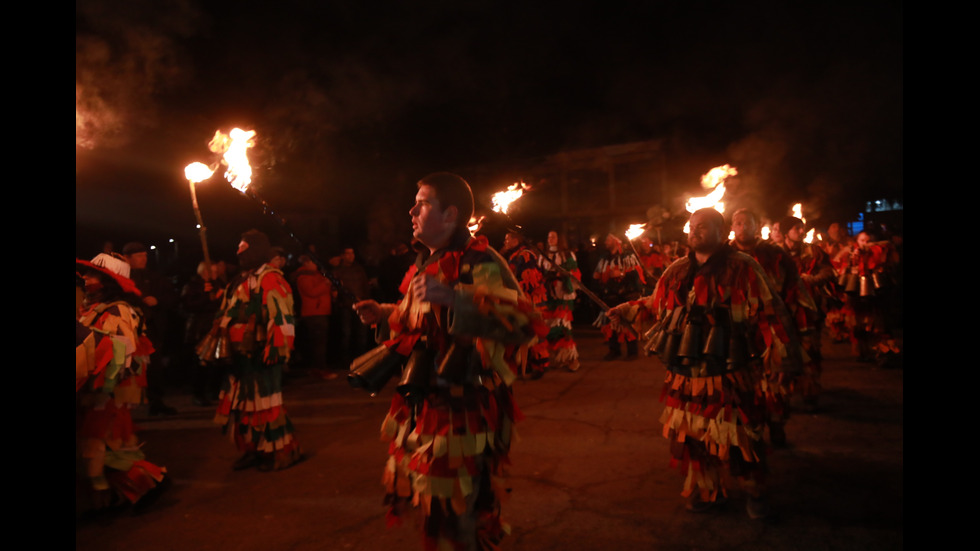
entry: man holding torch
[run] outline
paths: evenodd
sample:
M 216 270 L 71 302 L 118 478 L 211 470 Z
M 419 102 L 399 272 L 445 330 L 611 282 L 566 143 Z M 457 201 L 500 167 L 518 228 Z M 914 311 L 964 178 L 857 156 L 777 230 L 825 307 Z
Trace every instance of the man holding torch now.
M 385 471 L 389 525 L 394 524 L 408 504 L 421 508 L 423 537 L 427 549 L 493 549 L 508 529 L 500 520 L 500 498 L 506 490 L 502 483 L 514 424 L 521 416 L 514 401 L 511 386 L 527 355 L 527 345 L 548 332 L 502 257 L 489 246 L 485 237 L 473 237 L 466 226 L 474 210 L 472 193 L 466 181 L 454 174 L 443 172 L 429 175 L 419 181 L 415 204 L 410 211 L 418 256 L 415 265 L 408 271 L 401 287 L 404 297 L 396 304 L 380 304 L 370 299 L 353 305 L 363 323 L 377 326 L 382 352 L 403 362 L 402 382 L 382 426 L 382 437 L 389 441 L 390 456 Z
M 751 518 L 763 518 L 770 512 L 764 489 L 765 453 L 762 437 L 765 414 L 765 400 L 757 394 L 765 363 L 772 369 L 798 370 L 799 346 L 788 337 L 782 320 L 788 319 L 781 301 L 771 288 L 762 269 L 755 260 L 724 243 L 727 230 L 723 215 L 710 207 L 692 213 L 689 234 L 690 255 L 674 262 L 662 275 L 652 295 L 613 308 L 608 314 L 616 324 L 635 318 L 641 312 L 655 319 L 648 348 L 657 353 L 668 370 L 661 399 L 667 404 L 661 416 L 664 435 L 671 443 L 672 466 L 677 466 L 687 475 L 682 495 L 688 498 L 687 509 L 697 512 L 708 510 L 728 498 L 725 482 L 736 476 L 748 495 L 747 510 Z

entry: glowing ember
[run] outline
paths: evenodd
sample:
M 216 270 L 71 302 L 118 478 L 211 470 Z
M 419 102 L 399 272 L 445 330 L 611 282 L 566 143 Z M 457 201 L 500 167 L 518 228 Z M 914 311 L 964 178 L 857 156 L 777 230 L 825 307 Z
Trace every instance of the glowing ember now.
M 508 209 L 512 203 L 522 196 L 525 190 L 531 188 L 522 182 L 517 182 L 508 187 L 506 191 L 498 192 L 493 195 L 491 199 L 493 206 L 492 211 L 506 214 Z
M 686 206 L 686 210 L 691 213 L 704 208 L 713 208 L 724 214 L 724 203 L 721 201 L 725 194 L 725 180 L 730 177 L 738 174 L 737 169 L 727 164 L 713 168 L 703 175 L 701 179 L 701 184 L 703 188 L 711 190 L 708 194 L 702 197 L 693 197 L 688 200 Z M 684 233 L 689 233 L 689 224 L 685 224 Z
M 185 166 L 185 178 L 191 182 L 198 183 L 208 179 L 213 175 L 214 171 L 204 164 L 199 162 L 195 162 Z
M 220 131 L 216 131 L 214 138 L 209 144 L 209 149 L 215 153 L 222 153 L 224 160 L 228 167 L 225 177 L 235 188 L 244 193 L 251 182 L 252 169 L 249 163 L 246 150 L 254 146 L 255 131 L 245 131 L 235 127 L 227 136 Z
M 625 233 L 626 237 L 631 241 L 639 237 L 644 233 L 645 229 L 645 224 L 631 224 Z

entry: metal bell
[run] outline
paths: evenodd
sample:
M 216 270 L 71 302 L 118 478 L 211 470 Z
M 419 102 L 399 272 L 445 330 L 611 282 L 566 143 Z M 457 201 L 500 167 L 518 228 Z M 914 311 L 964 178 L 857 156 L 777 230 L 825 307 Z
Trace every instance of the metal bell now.
M 873 282 L 869 280 L 868 276 L 862 275 L 860 277 L 860 296 L 864 297 L 869 296 L 874 296 L 874 291 Z
M 348 383 L 354 388 L 362 388 L 373 395 L 378 393 L 398 371 L 402 365 L 404 357 L 390 350 L 385 345 L 381 345 L 357 358 L 352 362 L 348 376 Z
M 413 349 L 402 370 L 402 376 L 396 389 L 407 401 L 420 402 L 428 391 L 430 384 L 434 361 L 433 353 L 423 347 Z
M 719 358 L 726 358 L 725 349 L 724 329 L 717 324 L 711 326 L 702 351 L 703 355 L 710 355 Z
M 681 337 L 677 355 L 682 358 L 695 359 L 699 358 L 701 354 L 701 336 L 702 330 L 701 325 L 693 322 L 688 322 Z

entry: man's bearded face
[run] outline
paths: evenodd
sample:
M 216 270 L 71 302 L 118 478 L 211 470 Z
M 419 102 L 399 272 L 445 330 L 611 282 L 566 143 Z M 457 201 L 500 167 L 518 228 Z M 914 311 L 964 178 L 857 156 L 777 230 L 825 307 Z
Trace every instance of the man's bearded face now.
M 695 212 L 690 219 L 690 231 L 688 239 L 688 244 L 695 252 L 708 253 L 714 252 L 722 243 L 722 229 L 715 219 L 699 212 Z

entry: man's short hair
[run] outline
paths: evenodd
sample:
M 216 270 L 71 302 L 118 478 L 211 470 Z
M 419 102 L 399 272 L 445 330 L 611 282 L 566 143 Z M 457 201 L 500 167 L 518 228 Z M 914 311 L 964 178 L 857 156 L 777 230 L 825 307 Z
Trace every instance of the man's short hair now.
M 469 185 L 461 176 L 448 172 L 438 172 L 427 175 L 418 181 L 418 187 L 425 185 L 432 187 L 439 202 L 440 207 L 443 211 L 450 206 L 454 206 L 458 209 L 457 227 L 466 226 L 473 215 L 474 209 L 474 201 L 472 191 Z
M 720 229 L 723 229 L 727 226 L 723 215 L 717 210 L 711 207 L 707 207 L 698 210 L 691 214 L 691 219 L 696 214 L 700 214 L 705 217 L 713 223 Z
M 756 225 L 759 225 L 761 221 L 758 216 L 755 212 L 748 208 L 740 208 L 733 213 L 731 219 L 734 224 L 734 218 L 740 214 L 744 214 L 752 218 Z

